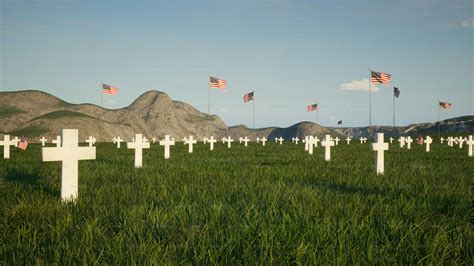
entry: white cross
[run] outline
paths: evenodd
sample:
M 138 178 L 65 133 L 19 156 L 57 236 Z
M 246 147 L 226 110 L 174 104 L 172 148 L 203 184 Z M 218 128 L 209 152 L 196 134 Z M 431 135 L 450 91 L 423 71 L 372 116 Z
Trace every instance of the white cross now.
M 21 140 L 16 136 L 15 136 L 12 141 L 14 142 L 14 147 L 18 147 L 18 142 Z
M 291 139 L 293 143 L 295 142 L 295 138 L 293 136 L 292 139 Z
M 116 137 L 118 138 L 114 138 L 114 143 L 118 144 L 117 145 L 117 148 L 120 148 L 121 146 L 121 142 L 123 142 L 123 139 L 120 138 L 120 136 Z
M 303 141 L 305 144 L 305 151 L 308 151 L 309 147 L 310 144 L 308 143 L 309 139 L 309 136 L 305 136 L 305 139 Z
M 78 196 L 78 164 L 79 160 L 96 160 L 96 147 L 78 147 L 78 129 L 63 129 L 62 131 L 61 138 L 62 142 L 59 147 L 42 147 L 42 161 L 62 161 L 61 186 L 61 197 L 62 201 L 75 201 Z
M 440 143 L 443 144 L 445 139 L 442 137 L 440 139 Z
M 258 136 L 256 139 L 257 144 L 258 143 L 260 142 L 260 138 Z
M 210 147 L 211 152 L 214 148 L 214 144 L 217 140 L 212 137 L 214 136 L 211 136 L 207 141 L 209 142 L 210 146 Z
M 144 135 L 142 141 L 145 142 L 149 142 L 149 141 Z
M 318 142 L 320 142 L 320 141 L 316 135 L 314 138 L 314 146 L 317 147 L 318 147 Z
M 309 136 L 307 142 L 306 142 L 308 145 L 308 152 L 311 156 L 313 153 L 313 149 L 315 142 L 315 138 L 313 136 Z
M 43 145 L 44 147 L 47 140 L 44 136 L 40 139 L 40 142 L 42 143 L 42 147 Z
M 170 139 L 170 136 L 166 134 L 164 140 L 163 140 L 158 143 L 162 146 L 164 146 L 164 157 L 165 159 L 169 159 L 170 157 L 170 147 L 171 145 L 175 145 L 175 143 L 174 139 Z
M 472 135 L 469 135 L 469 139 L 466 141 L 466 145 L 468 145 L 468 156 L 471 157 L 473 156 L 473 149 L 474 141 Z
M 203 144 L 207 144 L 207 143 L 209 139 L 206 137 L 204 137 L 203 140 Z
M 335 145 L 339 145 L 338 144 L 340 140 L 337 136 L 334 140 L 335 141 Z
M 231 139 L 231 138 L 229 135 L 227 139 L 224 138 L 224 141 L 227 142 L 227 147 L 230 148 L 231 148 L 231 143 L 235 140 Z
M 346 138 L 347 145 L 349 145 L 350 144 L 351 138 L 349 137 Z
M 241 137 L 239 137 L 239 144 L 241 144 L 243 140 L 243 138 Z
M 461 137 L 460 137 L 458 142 L 459 144 L 459 148 L 462 148 L 463 147 L 464 139 Z
M 61 145 L 61 136 L 57 136 L 55 140 L 54 138 L 52 141 L 53 144 L 56 144 L 56 147 L 60 147 Z
M 367 138 L 365 136 L 363 139 L 363 143 L 366 143 L 367 142 Z
M 265 146 L 266 141 L 267 141 L 266 137 L 263 137 L 261 140 L 263 146 Z
M 95 142 L 95 138 L 92 137 L 92 136 L 88 136 L 90 137 L 84 141 L 89 144 L 89 147 L 92 147 Z
M 153 144 L 156 143 L 156 138 L 154 137 L 152 137 L 152 142 Z
M 299 139 L 300 138 L 296 137 L 294 139 L 295 144 L 297 145 L 299 141 Z
M 281 146 L 283 144 L 281 143 L 285 140 L 281 137 L 278 139 L 276 140 L 278 141 Z
M 2 141 L 0 141 L 0 146 L 4 146 L 3 158 L 5 159 L 9 159 L 10 157 L 10 146 L 15 146 L 15 142 L 14 140 L 10 140 L 10 136 L 8 135 L 4 135 L 4 140 Z
M 193 151 L 193 144 L 196 144 L 197 142 L 197 140 L 193 139 L 193 136 L 191 136 L 186 140 L 185 140 L 184 144 L 187 145 L 188 145 L 188 153 L 192 153 Z
M 330 140 L 330 135 L 326 135 L 326 137 L 324 141 L 321 141 L 321 146 L 325 147 L 325 159 L 326 161 L 330 161 L 330 147 L 333 146 L 334 146 L 334 142 Z
M 390 148 L 389 147 L 388 143 L 384 143 L 384 134 L 382 133 L 378 133 L 377 136 L 377 141 L 376 143 L 372 143 L 372 148 L 374 152 L 375 150 L 377 154 L 376 157 L 376 170 L 377 174 L 384 174 L 384 151 L 388 150 Z
M 448 139 L 448 146 L 452 147 L 453 145 L 454 140 L 453 137 L 449 136 Z
M 403 148 L 405 144 L 405 137 L 401 136 L 398 140 L 399 142 L 400 148 Z
M 406 140 L 405 140 L 407 144 L 407 149 L 410 150 L 411 148 L 411 144 L 413 141 L 413 140 L 409 135 Z
M 145 142 L 143 136 L 142 138 L 142 134 L 135 134 L 135 138 L 134 136 L 135 141 L 133 142 L 128 142 L 127 144 L 127 148 L 130 149 L 134 149 L 135 151 L 135 161 L 134 159 L 135 168 L 141 168 L 142 166 L 142 157 L 143 149 L 147 149 L 151 147 L 149 142 Z
M 243 140 L 245 147 L 249 146 L 248 145 L 248 142 L 251 140 L 247 138 L 247 135 Z
M 389 138 L 390 144 L 394 143 L 393 142 L 394 138 L 392 137 Z
M 425 138 L 424 142 L 426 146 L 426 152 L 430 152 L 430 145 L 432 142 L 432 138 L 430 136 L 426 136 L 426 140 Z
M 364 138 L 362 137 L 358 140 L 360 140 L 360 144 L 363 144 L 364 140 Z

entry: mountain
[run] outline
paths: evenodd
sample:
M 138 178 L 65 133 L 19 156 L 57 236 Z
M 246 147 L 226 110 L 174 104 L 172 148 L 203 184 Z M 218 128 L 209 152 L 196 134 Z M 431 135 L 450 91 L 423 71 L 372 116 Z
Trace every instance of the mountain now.
M 178 139 L 191 135 L 201 137 L 205 135 L 208 129 L 212 132 L 219 132 L 228 128 L 218 116 L 210 116 L 200 112 L 192 106 L 182 102 L 171 100 L 166 93 L 155 91 L 149 91 L 140 96 L 130 106 L 120 109 L 112 110 L 89 104 L 73 104 L 63 101 L 52 95 L 38 91 L 20 91 L 16 92 L 0 92 L 0 132 L 35 138 L 45 135 L 49 139 L 59 134 L 62 128 L 78 128 L 80 133 L 80 139 L 84 139 L 90 135 L 95 136 L 100 141 L 111 141 L 112 137 L 121 136 L 125 139 L 130 139 L 136 133 L 140 133 L 150 137 L 162 137 L 167 133 Z
M 343 128 L 329 128 L 343 135 L 355 138 L 366 137 L 375 137 L 376 133 L 384 133 L 386 137 L 405 135 L 417 136 L 418 135 L 432 135 L 438 133 L 438 124 L 439 126 L 439 132 L 442 133 L 467 132 L 474 132 L 474 116 L 465 116 L 443 120 L 438 123 L 425 123 L 413 124 L 406 126 L 392 127 L 394 126 L 380 126 Z
M 120 136 L 126 140 L 131 139 L 135 133 L 141 133 L 148 137 L 162 138 L 166 133 L 178 140 L 190 135 L 200 138 L 210 135 L 208 131 L 217 138 L 229 136 L 235 139 L 246 136 L 252 139 L 265 136 L 269 140 L 279 136 L 288 139 L 296 136 L 301 139 L 308 135 L 316 135 L 321 136 L 325 134 L 344 136 L 351 136 L 356 138 L 373 136 L 378 132 L 383 132 L 388 136 L 427 134 L 437 133 L 438 123 L 429 123 L 415 124 L 403 127 L 374 126 L 368 127 L 340 128 L 327 128 L 311 122 L 301 122 L 285 128 L 275 127 L 252 129 L 242 125 L 228 127 L 218 116 L 206 114 L 183 102 L 171 100 L 166 93 L 157 91 L 149 91 L 141 95 L 131 104 L 124 108 L 112 110 L 103 108 L 92 104 L 74 104 L 66 102 L 45 92 L 28 90 L 30 91 L 0 92 L 0 133 L 7 133 L 11 135 L 28 137 L 33 142 L 38 141 L 39 137 L 44 136 L 49 139 L 59 135 L 63 128 L 79 128 L 80 139 L 85 139 L 90 135 L 96 137 L 100 141 L 111 141 L 112 137 Z M 440 131 L 444 133 L 449 132 L 474 132 L 474 115 L 449 119 L 440 122 Z

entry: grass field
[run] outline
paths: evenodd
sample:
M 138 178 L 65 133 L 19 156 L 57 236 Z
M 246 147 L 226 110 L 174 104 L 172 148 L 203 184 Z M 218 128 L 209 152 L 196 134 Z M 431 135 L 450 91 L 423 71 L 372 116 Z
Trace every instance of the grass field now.
M 265 148 L 252 142 L 248 148 L 234 143 L 231 150 L 220 143 L 211 153 L 206 145 L 198 144 L 191 155 L 187 154 L 187 146 L 179 143 L 171 149 L 171 160 L 163 160 L 163 148 L 156 144 L 144 152 L 144 169 L 133 169 L 133 150 L 116 149 L 113 144 L 97 144 L 97 161 L 80 161 L 79 200 L 75 205 L 60 203 L 60 162 L 41 162 L 39 144 L 31 145 L 26 151 L 12 150 L 11 160 L 0 160 L 0 258 L 3 264 L 46 264 L 97 263 L 122 264 L 155 262 L 159 263 L 228 264 L 326 264 L 371 263 L 473 264 L 474 230 L 473 184 L 474 180 L 474 158 L 467 157 L 467 150 L 440 144 L 436 138 L 431 153 L 426 154 L 423 146 L 414 144 L 411 150 L 401 149 L 394 143 L 386 154 L 385 176 L 376 176 L 370 144 L 361 145 L 357 141 L 348 146 L 343 142 L 332 150 L 332 162 L 324 162 L 322 147 L 317 147 L 313 156 L 307 155 L 301 143 L 297 146 L 288 142 L 281 146 L 270 142 Z

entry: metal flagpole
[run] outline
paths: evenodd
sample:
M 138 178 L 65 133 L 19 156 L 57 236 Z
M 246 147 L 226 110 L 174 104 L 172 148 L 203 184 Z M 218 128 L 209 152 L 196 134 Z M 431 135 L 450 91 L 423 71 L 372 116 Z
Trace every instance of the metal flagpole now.
M 210 110 L 210 100 L 211 102 L 210 90 L 209 85 L 207 89 L 208 91 L 208 122 L 207 131 L 209 136 L 210 134 L 210 125 L 211 121 Z M 209 79 L 210 81 L 210 77 L 209 75 Z
M 100 103 L 100 107 L 102 107 L 103 103 L 103 97 L 102 88 L 100 88 L 100 97 L 101 95 Z M 103 87 L 103 82 L 101 82 L 101 86 Z
M 316 123 L 319 124 L 319 117 L 318 119 L 319 115 L 319 107 L 317 107 L 316 112 Z
M 369 68 L 369 74 L 370 72 L 369 79 L 369 126 L 371 126 L 371 71 Z
M 253 127 L 255 130 L 255 95 L 253 95 Z
M 394 88 L 393 99 L 393 125 L 395 128 L 395 90 Z
M 438 139 L 440 136 L 440 114 L 439 99 L 438 101 L 438 106 L 437 104 L 438 114 Z

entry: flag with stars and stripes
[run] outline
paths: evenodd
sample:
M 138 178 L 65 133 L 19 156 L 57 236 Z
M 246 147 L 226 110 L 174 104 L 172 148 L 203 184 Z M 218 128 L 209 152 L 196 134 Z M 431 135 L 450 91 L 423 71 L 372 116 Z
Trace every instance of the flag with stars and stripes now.
M 307 108 L 307 112 L 311 112 L 317 110 L 318 110 L 318 104 L 311 104 L 313 105 L 308 105 Z
M 250 92 L 244 95 L 243 98 L 244 103 L 246 103 L 254 99 L 254 92 L 252 92 L 254 91 Z
M 441 102 L 440 100 L 439 105 L 439 107 L 443 109 L 450 110 L 451 110 L 452 106 L 452 104 L 447 102 Z
M 106 84 L 103 83 L 102 86 L 102 94 L 116 95 L 118 93 L 118 89 L 117 87 Z
M 394 97 L 397 97 L 397 99 L 400 95 L 400 90 L 396 87 L 394 87 Z
M 211 88 L 226 89 L 226 87 L 227 81 L 225 80 L 210 76 L 210 83 L 209 87 Z
M 18 144 L 18 148 L 23 149 L 21 150 L 26 150 L 27 146 L 28 146 L 28 142 L 26 138 L 21 138 L 21 139 Z
M 386 73 L 371 71 L 371 82 L 374 83 L 381 83 L 387 86 L 389 86 L 391 78 L 391 75 Z

